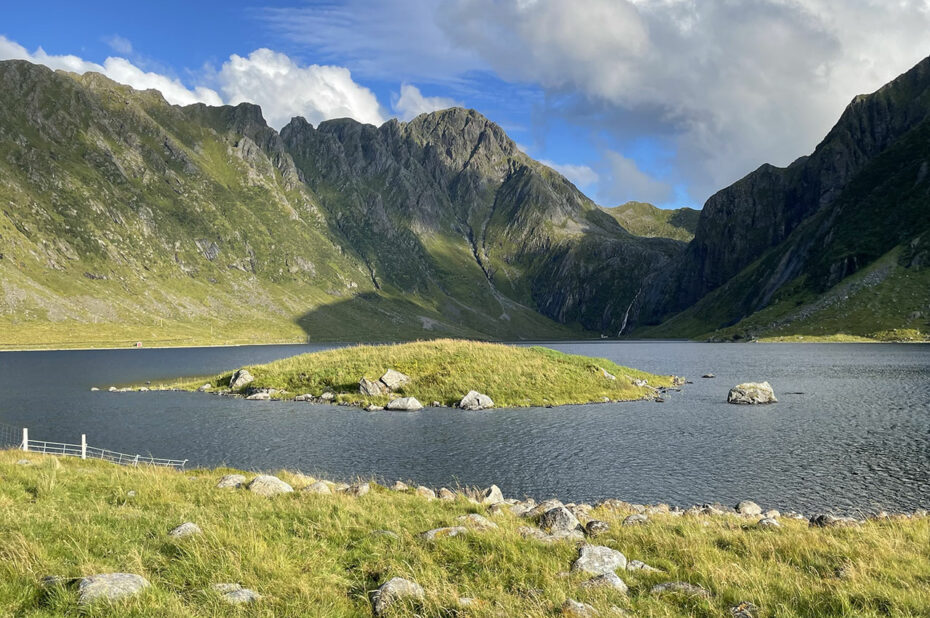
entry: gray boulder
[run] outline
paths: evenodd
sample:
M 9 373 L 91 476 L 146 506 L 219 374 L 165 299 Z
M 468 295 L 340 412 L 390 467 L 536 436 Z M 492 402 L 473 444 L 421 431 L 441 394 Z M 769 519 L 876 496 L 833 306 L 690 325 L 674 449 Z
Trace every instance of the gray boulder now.
M 476 500 L 482 504 L 486 505 L 490 505 L 502 502 L 505 502 L 501 491 L 499 487 L 493 484 L 491 486 L 483 490 L 477 495 Z
M 453 501 L 457 499 L 456 493 L 452 491 L 445 487 L 441 487 L 438 492 L 438 496 L 441 500 L 448 501 Z
M 394 399 L 387 404 L 386 409 L 394 411 L 417 411 L 423 408 L 422 404 L 414 397 L 404 397 L 402 398 Z
M 375 616 L 383 616 L 389 609 L 394 604 L 405 599 L 422 600 L 425 595 L 423 588 L 415 582 L 401 578 L 397 577 L 391 579 L 380 587 L 372 596 L 373 610 Z
M 389 369 L 381 376 L 380 381 L 388 390 L 393 391 L 397 390 L 407 384 L 411 381 L 410 377 L 393 369 Z
M 113 601 L 136 595 L 151 585 L 145 578 L 139 575 L 127 573 L 111 573 L 109 574 L 100 574 L 82 578 L 79 584 L 79 605 L 87 605 L 99 600 Z
M 460 408 L 465 410 L 474 411 L 492 408 L 494 404 L 493 400 L 488 396 L 473 390 L 471 390 L 460 400 L 459 405 Z
M 418 486 L 415 490 L 415 494 L 421 497 L 427 498 L 427 500 L 432 500 L 436 498 L 436 493 L 431 489 L 424 486 Z
M 755 618 L 758 616 L 759 608 L 753 603 L 747 601 L 743 601 L 734 606 L 730 607 L 730 615 L 734 618 Z
M 359 392 L 363 395 L 372 397 L 387 394 L 388 390 L 386 386 L 379 381 L 373 381 L 363 377 L 359 382 Z
M 294 491 L 293 487 L 279 478 L 269 475 L 258 475 L 247 485 L 250 491 L 262 496 L 268 497 L 284 493 L 289 493 Z
M 271 399 L 271 396 L 269 392 L 261 391 L 252 394 L 246 397 L 246 400 L 257 401 L 266 401 Z
M 350 486 L 345 492 L 348 495 L 359 498 L 369 493 L 370 491 L 370 484 L 366 482 L 367 483 L 357 483 Z
M 585 588 L 609 588 L 624 593 L 628 592 L 628 587 L 622 579 L 612 571 L 589 579 L 580 585 Z
M 560 506 L 552 509 L 546 512 L 540 517 L 539 524 L 540 528 L 552 535 L 563 535 L 571 533 L 582 528 L 577 518 L 564 506 Z
M 658 584 L 652 587 L 650 592 L 654 594 L 676 593 L 691 597 L 708 598 L 711 596 L 707 590 L 700 586 L 685 582 L 677 581 Z
M 759 505 L 752 501 L 745 500 L 738 503 L 735 508 L 739 514 L 750 516 L 758 516 L 762 514 L 762 510 Z
M 456 518 L 456 521 L 463 525 L 481 531 L 499 528 L 496 524 L 480 514 L 472 513 L 471 514 L 463 515 Z
M 771 386 L 768 382 L 755 383 L 747 382 L 738 385 L 730 390 L 727 397 L 727 402 L 733 404 L 747 404 L 751 405 L 777 403 L 777 399 Z
M 614 571 L 619 568 L 624 569 L 627 563 L 627 559 L 622 553 L 609 547 L 592 545 L 584 545 L 579 550 L 579 556 L 572 566 L 572 571 L 580 571 L 589 573 L 593 575 L 600 575 Z
M 757 527 L 765 529 L 776 529 L 781 527 L 779 523 L 776 519 L 772 518 L 761 518 L 757 523 Z
M 239 369 L 231 375 L 229 386 L 230 390 L 235 391 L 239 391 L 253 382 L 255 378 L 245 369 Z
M 810 527 L 849 527 L 858 526 L 860 522 L 852 517 L 835 516 L 830 514 L 816 514 L 809 521 Z
M 237 605 L 256 602 L 262 598 L 260 594 L 248 588 L 243 588 L 239 583 L 220 583 L 212 585 L 212 589 L 220 594 L 224 601 L 233 605 Z
M 656 572 L 662 572 L 662 570 L 651 566 L 639 560 L 630 560 L 626 566 L 626 571 L 633 571 Z
M 639 513 L 634 514 L 630 515 L 623 520 L 621 526 L 633 526 L 642 525 L 648 523 L 648 518 L 645 514 Z
M 591 537 L 595 537 L 610 531 L 610 527 L 608 523 L 600 520 L 590 520 L 584 525 L 584 530 L 587 535 Z
M 561 608 L 561 612 L 563 616 L 568 616 L 574 618 L 592 618 L 598 615 L 598 613 L 595 608 L 590 605 L 576 601 L 573 599 L 567 599 L 563 604 Z
M 202 534 L 202 531 L 198 525 L 192 522 L 186 522 L 171 530 L 168 535 L 173 538 L 182 538 L 190 536 Z
M 330 488 L 325 482 L 321 481 L 317 481 L 303 488 L 302 491 L 307 493 L 327 495 L 333 494 Z
M 216 486 L 217 488 L 226 489 L 237 489 L 246 483 L 246 477 L 239 474 L 230 474 L 228 475 L 224 475 L 219 481 Z
M 467 534 L 469 530 L 463 526 L 454 526 L 452 527 L 443 527 L 430 530 L 420 534 L 420 537 L 428 541 L 436 541 L 445 538 L 455 537 L 460 535 Z

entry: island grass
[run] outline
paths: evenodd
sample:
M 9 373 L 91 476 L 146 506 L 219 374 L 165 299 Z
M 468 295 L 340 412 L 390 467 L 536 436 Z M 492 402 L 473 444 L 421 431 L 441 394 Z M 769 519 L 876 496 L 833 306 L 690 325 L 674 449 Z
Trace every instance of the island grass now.
M 636 386 L 632 380 L 645 380 L 653 387 L 672 386 L 672 376 L 659 376 L 621 366 L 609 360 L 568 354 L 541 347 L 522 347 L 470 341 L 442 339 L 393 345 L 347 347 L 300 355 L 266 364 L 246 367 L 255 379 L 250 388 L 284 390 L 283 398 L 306 393 L 319 396 L 328 391 L 335 393 L 337 401 L 365 404 L 385 404 L 388 396 L 369 397 L 359 394 L 359 381 L 363 376 L 375 381 L 391 368 L 411 377 L 410 383 L 397 390 L 398 395 L 415 397 L 425 405 L 438 400 L 443 406 L 457 403 L 469 390 L 476 390 L 490 396 L 498 407 L 516 407 L 552 405 L 638 399 L 655 395 L 649 386 Z M 210 382 L 216 389 L 228 387 L 232 370 L 213 378 Z M 201 378 L 167 386 L 194 389 L 205 384 Z M 605 377 L 604 371 L 616 378 Z
M 395 616 L 554 616 L 567 597 L 588 603 L 607 616 L 615 605 L 637 616 L 724 616 L 740 600 L 755 603 L 764 617 L 885 616 L 930 616 L 930 518 L 872 520 L 856 528 L 821 529 L 783 518 L 780 530 L 761 530 L 751 520 L 730 516 L 689 516 L 653 515 L 645 526 L 625 527 L 619 524 L 628 512 L 597 509 L 591 515 L 609 523 L 611 529 L 595 541 L 661 569 L 666 573 L 619 572 L 630 588 L 629 594 L 580 588 L 586 576 L 568 571 L 577 551 L 570 542 L 547 544 L 521 537 L 518 528 L 528 522 L 509 513 L 494 514 L 461 498 L 451 503 L 375 487 L 364 498 L 299 492 L 266 499 L 245 490 L 216 490 L 215 483 L 227 470 L 174 471 L 163 469 L 121 467 L 102 462 L 59 458 L 0 450 L 0 616 L 371 616 L 369 593 L 393 576 L 416 580 L 427 592 L 422 605 L 398 607 Z M 138 597 L 79 610 L 75 589 L 42 586 L 42 576 L 82 576 L 106 572 L 132 572 L 146 577 L 153 585 Z M 457 516 L 473 512 L 492 517 L 500 529 L 427 543 L 417 535 L 431 528 L 454 524 Z M 209 587 L 218 582 L 237 582 L 264 595 L 258 603 L 241 609 L 228 606 Z M 652 585 L 676 579 L 704 586 L 713 595 L 707 600 L 649 594 Z M 204 534 L 177 541 L 166 533 L 184 521 L 197 522 Z M 282 470 L 278 475 L 300 489 L 309 479 Z M 466 610 L 456 605 L 460 596 L 479 600 Z M 399 538 L 371 534 L 379 530 L 392 530 Z M 26 457 L 32 465 L 15 463 Z

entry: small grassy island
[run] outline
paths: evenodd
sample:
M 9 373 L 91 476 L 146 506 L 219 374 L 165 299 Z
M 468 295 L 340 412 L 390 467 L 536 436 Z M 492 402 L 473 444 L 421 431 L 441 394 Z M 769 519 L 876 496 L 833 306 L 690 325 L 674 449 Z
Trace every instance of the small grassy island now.
M 491 398 L 494 407 L 545 406 L 654 398 L 658 389 L 674 386 L 675 377 L 655 375 L 618 365 L 610 360 L 567 354 L 541 347 L 523 347 L 470 341 L 445 339 L 392 345 L 355 346 L 310 353 L 224 373 L 209 380 L 205 389 L 204 378 L 159 387 L 234 393 L 264 398 L 317 400 L 377 407 L 388 405 L 392 399 L 414 398 L 426 405 L 436 402 L 443 406 L 456 406 L 472 390 Z M 243 369 L 249 380 L 234 380 Z
M 140 468 L 0 450 L 0 616 L 314 616 L 337 617 L 398 616 L 649 616 L 862 617 L 930 615 L 929 556 L 930 520 L 925 513 L 858 520 L 798 519 L 792 514 L 759 513 L 759 505 L 740 503 L 741 514 L 725 506 L 674 511 L 663 505 L 644 507 L 613 500 L 594 505 L 504 500 L 509 495 L 493 487 L 481 492 L 445 491 L 395 484 L 390 488 L 370 482 L 342 485 L 283 470 L 270 477 L 232 470 Z M 408 581 L 380 600 L 373 593 L 396 577 Z M 93 599 L 92 593 L 127 593 L 119 600 Z M 571 613 L 570 599 L 597 612 Z M 118 586 L 100 586 L 117 573 Z

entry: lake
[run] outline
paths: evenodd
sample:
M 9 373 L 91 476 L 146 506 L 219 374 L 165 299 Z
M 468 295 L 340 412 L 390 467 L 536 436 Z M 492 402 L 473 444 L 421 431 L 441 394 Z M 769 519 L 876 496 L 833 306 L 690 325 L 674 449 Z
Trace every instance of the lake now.
M 408 480 L 435 487 L 498 484 L 507 496 L 593 501 L 611 497 L 639 503 L 665 502 L 681 506 L 717 501 L 728 504 L 751 498 L 766 508 L 845 512 L 904 511 L 930 507 L 930 345 L 880 344 L 714 344 L 651 341 L 647 342 L 556 342 L 543 344 L 562 351 L 601 357 L 651 372 L 685 376 L 694 383 L 668 395 L 665 403 L 645 402 L 470 412 L 431 408 L 415 413 L 367 413 L 358 409 L 291 402 L 257 402 L 192 393 L 107 393 L 107 386 L 207 374 L 329 347 L 324 345 L 173 349 L 0 352 L 0 424 L 29 427 L 31 439 L 78 443 L 83 432 L 91 445 L 125 452 L 191 460 L 189 466 L 227 465 L 256 470 L 294 469 L 335 480 L 372 476 L 383 481 Z M 730 387 L 740 382 L 764 380 L 771 382 L 781 402 L 770 406 L 737 406 L 724 403 Z M 700 379 L 710 371 L 717 379 Z

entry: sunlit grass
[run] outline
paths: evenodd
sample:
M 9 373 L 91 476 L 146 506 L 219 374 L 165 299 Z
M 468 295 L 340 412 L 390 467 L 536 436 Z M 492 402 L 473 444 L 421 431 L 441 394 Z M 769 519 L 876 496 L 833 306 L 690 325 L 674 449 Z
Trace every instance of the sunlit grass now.
M 517 529 L 528 522 L 509 514 L 490 515 L 485 508 L 460 499 L 453 502 L 433 501 L 376 487 L 359 500 L 340 494 L 325 496 L 297 492 L 268 499 L 243 490 L 218 490 L 214 486 L 225 470 L 178 471 L 120 467 L 101 462 L 54 458 L 0 450 L 0 615 L 33 616 L 369 616 L 368 592 L 393 576 L 413 579 L 424 587 L 427 597 L 420 607 L 400 607 L 397 616 L 553 616 L 567 597 L 590 603 L 605 616 L 616 605 L 638 616 L 723 616 L 739 601 L 750 601 L 761 608 L 760 616 L 782 617 L 861 616 L 927 616 L 930 612 L 930 519 L 879 519 L 851 529 L 810 529 L 806 523 L 783 519 L 781 530 L 757 530 L 753 520 L 729 516 L 706 517 L 653 515 L 645 526 L 620 527 L 627 512 L 596 509 L 591 516 L 608 522 L 611 530 L 596 540 L 666 573 L 619 572 L 630 588 L 629 594 L 582 589 L 583 574 L 565 575 L 578 552 L 570 542 L 548 545 L 521 537 Z M 103 572 L 134 572 L 147 578 L 153 586 L 137 598 L 79 612 L 74 589 L 42 587 L 43 575 L 80 576 Z M 457 516 L 472 512 L 486 514 L 500 529 L 428 543 L 416 536 L 425 530 L 454 523 Z M 264 595 L 260 602 L 242 610 L 226 605 L 209 587 L 219 582 L 237 582 Z M 713 595 L 707 601 L 649 594 L 652 585 L 674 579 L 703 585 Z M 187 520 L 200 525 L 203 536 L 171 540 L 166 532 Z M 277 474 L 299 489 L 309 480 L 284 470 Z M 478 604 L 465 610 L 457 607 L 458 597 L 476 597 Z M 378 530 L 393 530 L 399 538 L 371 534 Z M 27 466 L 15 463 L 24 457 L 33 462 Z
M 365 397 L 359 393 L 359 381 L 363 376 L 375 381 L 391 368 L 410 376 L 412 382 L 397 391 L 402 395 L 415 397 L 426 405 L 436 400 L 444 405 L 453 405 L 472 389 L 490 396 L 498 407 L 514 407 L 551 405 L 637 399 L 655 395 L 649 386 L 636 386 L 632 380 L 646 380 L 652 387 L 666 387 L 672 384 L 671 376 L 658 376 L 618 365 L 608 360 L 567 354 L 540 347 L 520 347 L 471 341 L 443 339 L 394 345 L 346 347 L 296 356 L 267 364 L 247 367 L 256 380 L 249 387 L 284 390 L 291 396 L 307 393 L 319 396 L 326 391 L 334 392 L 340 402 L 385 403 L 388 397 Z M 227 387 L 234 368 L 212 379 L 212 384 L 218 388 Z M 192 390 L 205 382 L 201 379 L 173 385 Z M 614 375 L 616 379 L 605 377 L 604 371 Z

